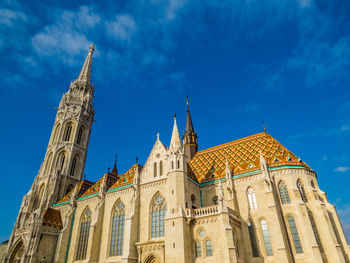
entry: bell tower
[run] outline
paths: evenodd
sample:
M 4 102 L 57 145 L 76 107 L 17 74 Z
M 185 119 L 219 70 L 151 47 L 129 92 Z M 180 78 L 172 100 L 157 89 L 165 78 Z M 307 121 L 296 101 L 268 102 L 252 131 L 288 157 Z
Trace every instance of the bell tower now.
M 77 79 L 71 82 L 69 89 L 63 96 L 57 109 L 57 114 L 49 143 L 47 148 L 46 155 L 39 172 L 39 177 L 46 178 L 54 177 L 58 176 L 58 182 L 56 195 L 51 202 L 55 202 L 71 190 L 76 183 L 81 181 L 83 174 L 92 124 L 94 116 L 94 111 L 92 103 L 93 98 L 94 88 L 91 82 L 91 75 L 92 57 L 94 50 L 94 46 L 92 43 L 80 73 Z
M 21 262 L 38 262 L 38 249 L 40 241 L 44 232 L 43 227 L 43 216 L 52 210 L 51 206 L 72 189 L 82 178 L 87 152 L 92 124 L 94 117 L 94 111 L 92 103 L 94 91 L 94 87 L 90 82 L 91 75 L 92 57 L 94 50 L 94 46 L 92 43 L 78 78 L 71 82 L 68 91 L 63 95 L 58 108 L 53 128 L 46 152 L 44 160 L 41 165 L 40 169 L 29 191 L 23 198 L 22 202 L 13 231 L 9 240 L 7 255 L 4 262 L 10 262 L 9 254 L 16 254 L 15 248 L 20 246 L 21 250 Z M 48 254 L 52 253 L 45 248 Z M 19 234 L 23 232 L 27 234 Z

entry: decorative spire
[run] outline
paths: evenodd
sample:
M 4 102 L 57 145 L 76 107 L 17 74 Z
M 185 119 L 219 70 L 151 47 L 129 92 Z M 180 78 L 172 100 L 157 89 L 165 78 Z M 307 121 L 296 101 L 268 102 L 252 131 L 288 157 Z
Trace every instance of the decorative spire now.
M 170 143 L 170 148 L 176 151 L 182 144 L 178 129 L 176 119 L 176 114 L 175 112 L 174 119 L 174 124 L 173 128 L 172 135 Z
M 185 133 L 184 131 L 183 138 L 185 150 L 186 161 L 188 161 L 192 160 L 198 150 L 197 134 L 196 133 L 193 127 L 193 125 L 189 108 L 189 103 L 188 96 L 186 96 L 187 113 L 186 126 Z
M 117 165 L 117 153 L 115 156 L 115 160 L 114 165 L 112 171 L 112 173 L 111 174 L 115 176 L 119 175 L 118 174 Z
M 82 68 L 80 73 L 77 79 L 78 81 L 82 81 L 88 83 L 86 84 L 90 84 L 91 73 L 92 59 L 92 55 L 95 49 L 94 45 L 92 43 L 89 47 L 89 51 Z
M 186 128 L 185 132 L 188 133 L 195 133 L 193 128 L 193 124 L 191 118 L 189 107 L 189 103 L 188 96 L 186 96 L 187 112 Z

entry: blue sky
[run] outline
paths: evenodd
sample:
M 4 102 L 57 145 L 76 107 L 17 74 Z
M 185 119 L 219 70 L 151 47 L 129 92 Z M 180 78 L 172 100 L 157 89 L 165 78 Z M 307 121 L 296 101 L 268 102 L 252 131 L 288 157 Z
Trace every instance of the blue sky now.
M 96 46 L 92 78 L 95 85 L 95 97 L 96 121 L 93 126 L 85 172 L 89 180 L 96 180 L 113 165 L 114 155 L 118 154 L 118 170 L 124 173 L 139 158 L 141 165 L 145 162 L 158 133 L 165 144 L 169 144 L 174 112 L 178 115 L 179 130 L 183 132 L 185 124 L 185 94 L 189 95 L 193 122 L 199 136 L 199 146 L 203 149 L 257 133 L 262 131 L 261 119 L 266 123 L 268 132 L 308 164 L 317 172 L 320 188 L 327 193 L 330 201 L 337 206 L 345 230 L 350 240 L 350 199 L 348 192 L 350 169 L 350 0 L 272 0 L 268 1 L 250 0 L 205 0 L 199 1 L 165 0 L 95 1 L 38 1 L 0 1 L 0 109 L 2 119 L 0 133 L 2 139 L 0 152 L 2 188 L 1 211 L 7 211 L 0 219 L 0 242 L 9 236 L 23 196 L 29 189 L 43 159 L 55 116 L 55 107 L 73 79 L 77 77 L 91 42 Z

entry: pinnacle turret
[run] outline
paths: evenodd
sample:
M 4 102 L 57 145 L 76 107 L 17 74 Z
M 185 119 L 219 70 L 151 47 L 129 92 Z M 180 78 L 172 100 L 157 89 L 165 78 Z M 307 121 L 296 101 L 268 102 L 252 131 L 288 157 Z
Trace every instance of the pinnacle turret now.
M 173 149 L 175 152 L 181 145 L 182 147 L 182 144 L 178 129 L 176 119 L 176 114 L 175 112 L 174 119 L 174 124 L 173 128 L 172 135 L 170 143 L 170 147 L 169 148 Z

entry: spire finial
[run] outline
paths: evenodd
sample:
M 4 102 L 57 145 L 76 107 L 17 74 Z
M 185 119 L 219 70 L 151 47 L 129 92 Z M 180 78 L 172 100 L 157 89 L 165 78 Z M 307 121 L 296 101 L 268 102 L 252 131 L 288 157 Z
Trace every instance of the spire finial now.
M 119 155 L 115 154 L 115 160 L 114 165 L 112 170 L 112 174 L 116 176 L 117 174 L 118 176 L 117 164 L 117 160 L 118 156 Z
M 95 49 L 94 43 L 89 46 L 89 51 L 87 56 L 85 60 L 82 68 L 77 80 L 86 82 L 86 83 L 90 84 L 91 73 L 92 59 L 92 55 Z
M 186 95 L 186 99 L 187 111 L 189 111 L 189 104 L 188 95 Z
M 176 115 L 176 111 L 174 114 L 174 119 L 175 121 L 177 116 Z

